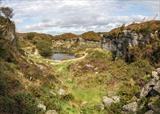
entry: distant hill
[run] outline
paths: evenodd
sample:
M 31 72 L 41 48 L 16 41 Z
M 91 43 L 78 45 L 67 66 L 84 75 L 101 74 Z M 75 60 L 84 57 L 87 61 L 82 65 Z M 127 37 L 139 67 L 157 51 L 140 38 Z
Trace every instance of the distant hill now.
M 97 33 L 93 31 L 88 31 L 90 32 L 86 32 L 80 35 L 83 39 L 87 40 L 91 40 L 98 41 L 101 39 L 99 35 L 98 33 L 97 35 Z
M 69 39 L 73 39 L 78 37 L 78 35 L 71 33 L 63 33 L 65 34 L 57 35 L 54 37 L 57 39 L 63 39 L 61 40 Z

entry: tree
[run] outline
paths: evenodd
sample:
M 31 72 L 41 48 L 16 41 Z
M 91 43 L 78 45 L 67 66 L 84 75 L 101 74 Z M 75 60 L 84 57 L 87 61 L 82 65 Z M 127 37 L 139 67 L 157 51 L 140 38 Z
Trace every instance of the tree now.
M 13 16 L 13 9 L 9 7 L 0 7 L 0 10 L 4 16 L 4 17 L 8 18 L 12 18 Z

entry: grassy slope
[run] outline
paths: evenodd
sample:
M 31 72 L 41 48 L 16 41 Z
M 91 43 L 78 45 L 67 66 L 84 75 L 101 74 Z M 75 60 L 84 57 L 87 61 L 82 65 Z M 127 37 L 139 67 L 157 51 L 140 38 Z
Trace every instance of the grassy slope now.
M 120 95 L 124 104 L 128 102 L 139 90 L 141 86 L 142 86 L 140 82 L 143 81 L 147 81 L 149 77 L 150 76 L 146 75 L 153 68 L 144 60 L 140 60 L 136 62 L 129 65 L 124 62 L 125 61 L 119 60 L 115 61 L 111 61 L 111 57 L 107 54 L 110 54 L 100 49 L 91 49 L 86 52 L 89 53 L 87 57 L 81 60 L 76 61 L 64 62 L 63 64 L 59 64 L 55 66 L 54 65 L 56 73 L 61 81 L 62 81 L 64 85 L 66 85 L 69 90 L 73 95 L 75 99 L 71 102 L 76 102 L 77 108 L 82 111 L 87 114 L 95 113 L 105 113 L 105 111 L 103 112 L 99 111 L 95 107 L 101 103 L 101 100 L 102 96 L 107 95 Z M 85 66 L 88 64 L 94 66 L 90 68 Z M 130 87 L 130 90 L 128 91 L 127 87 Z M 111 111 L 116 111 L 115 109 Z M 124 95 L 121 93 L 125 93 Z

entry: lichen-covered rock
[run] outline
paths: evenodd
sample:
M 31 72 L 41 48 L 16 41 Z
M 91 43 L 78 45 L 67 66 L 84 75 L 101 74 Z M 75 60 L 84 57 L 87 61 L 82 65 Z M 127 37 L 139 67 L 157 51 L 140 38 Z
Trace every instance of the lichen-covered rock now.
M 130 113 L 136 113 L 137 111 L 138 106 L 137 102 L 134 102 L 130 103 L 126 105 L 123 106 L 123 110 Z
M 114 100 L 113 99 L 106 96 L 104 96 L 102 101 L 105 107 L 110 106 L 113 102 L 114 104 Z
M 156 69 L 159 76 L 160 76 L 160 68 L 158 68 Z
M 58 91 L 58 95 L 62 96 L 65 95 L 66 95 L 66 91 L 64 89 L 60 88 Z
M 102 100 L 103 103 L 105 107 L 109 106 L 113 103 L 117 103 L 120 102 L 120 97 L 118 96 L 114 96 L 110 97 L 104 96 Z
M 120 102 L 120 97 L 118 96 L 112 96 L 112 98 L 114 101 L 114 103 L 116 103 Z
M 43 110 L 44 111 L 46 111 L 46 106 L 44 104 L 40 103 L 36 106 L 39 108 Z
M 152 88 L 160 94 L 160 79 L 155 85 L 155 86 Z
M 159 80 L 158 72 L 154 71 L 152 71 L 152 76 L 155 80 Z
M 147 96 L 150 91 L 152 90 L 156 83 L 156 81 L 157 80 L 153 79 L 149 81 L 142 89 L 140 93 L 140 97 L 142 98 Z

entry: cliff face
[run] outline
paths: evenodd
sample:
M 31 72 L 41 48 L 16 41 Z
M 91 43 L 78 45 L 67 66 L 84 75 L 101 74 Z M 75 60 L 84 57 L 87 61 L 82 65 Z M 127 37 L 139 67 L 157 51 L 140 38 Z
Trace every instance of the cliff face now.
M 18 51 L 17 38 L 15 33 L 16 29 L 15 31 L 15 26 L 14 21 L 13 23 L 10 19 L 0 16 L 0 46 L 1 44 L 0 50 L 1 58 L 2 58 L 9 61 L 14 61 L 18 58 L 16 56 L 18 53 Z
M 17 41 L 15 31 L 15 26 L 14 22 L 13 22 L 9 19 L 7 19 L 1 16 L 0 19 L 0 38 L 1 40 L 5 40 L 9 42 L 9 43 L 14 45 L 15 47 L 16 45 L 16 39 Z
M 147 46 L 149 46 L 154 49 L 159 47 L 160 35 L 160 31 L 159 27 L 160 27 L 159 21 L 156 21 L 155 23 L 151 22 L 153 23 L 148 24 L 149 22 L 145 24 L 141 23 L 143 24 L 130 25 L 126 27 L 120 28 L 122 29 L 118 28 L 113 30 L 107 34 L 103 35 L 102 41 L 101 42 L 102 48 L 103 48 L 112 52 L 113 54 L 113 59 L 115 59 L 118 57 L 123 57 L 127 59 L 129 59 L 129 61 L 133 61 L 130 59 L 135 56 L 133 52 L 130 50 L 134 50 L 137 49 L 141 50 L 145 48 L 147 48 Z M 156 27 L 155 24 L 156 23 L 157 23 Z M 155 28 L 153 27 L 154 25 L 155 27 Z M 144 27 L 141 26 L 143 25 Z M 154 44 L 154 48 L 153 46 Z

